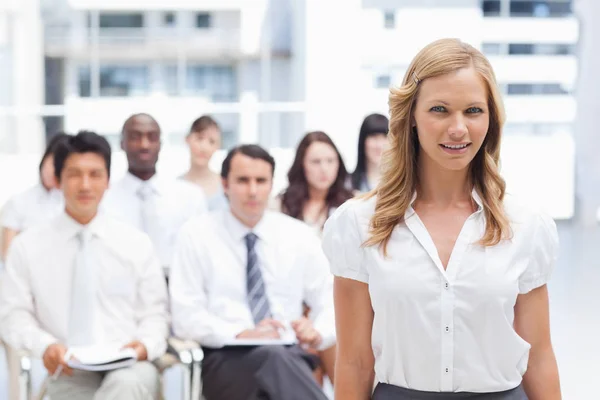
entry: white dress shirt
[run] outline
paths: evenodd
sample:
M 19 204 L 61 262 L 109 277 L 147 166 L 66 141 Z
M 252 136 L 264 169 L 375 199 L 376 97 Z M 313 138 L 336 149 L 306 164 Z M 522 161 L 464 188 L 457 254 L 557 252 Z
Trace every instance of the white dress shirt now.
M 377 381 L 416 390 L 440 392 L 493 392 L 511 389 L 519 385 L 527 368 L 530 345 L 517 334 L 513 326 L 515 302 L 518 296 L 545 284 L 549 279 L 557 256 L 558 242 L 556 227 L 551 218 L 518 203 L 507 195 L 505 209 L 511 222 L 513 238 L 491 247 L 483 247 L 477 243 L 485 231 L 485 220 L 480 197 L 472 192 L 479 210 L 469 217 L 457 239 L 446 270 L 443 267 L 432 239 L 421 220 L 411 207 L 405 212 L 405 222 L 398 225 L 393 232 L 387 248 L 388 258 L 376 247 L 360 247 L 368 238 L 369 223 L 375 208 L 376 198 L 351 200 L 338 209 L 325 225 L 323 245 L 334 275 L 367 283 L 374 312 L 372 339 Z
M 10 198 L 2 210 L 2 226 L 16 231 L 21 232 L 31 227 L 47 221 L 64 210 L 64 199 L 61 191 L 57 189 L 52 189 L 49 191 L 40 183 L 37 184 L 26 190 Z
M 111 185 L 105 196 L 102 205 L 103 212 L 144 231 L 144 223 L 142 215 L 142 201 L 138 192 L 143 185 L 149 185 L 154 196 L 154 218 L 152 218 L 153 232 L 147 232 L 151 238 L 158 253 L 163 268 L 168 269 L 171 263 L 176 236 L 183 224 L 193 217 L 206 211 L 207 207 L 203 191 L 198 186 L 179 179 L 166 180 L 156 176 L 145 182 L 128 172 L 121 180 Z
M 335 325 L 333 308 L 332 279 L 327 261 L 322 251 L 317 237 L 304 223 L 279 213 L 267 211 L 257 226 L 252 231 L 237 220 L 229 210 L 218 210 L 196 218 L 182 228 L 175 253 L 170 282 L 172 320 L 175 336 L 199 341 L 203 346 L 217 348 L 222 347 L 226 341 L 234 339 L 241 332 L 255 327 L 247 298 L 247 249 L 244 238 L 250 231 L 258 236 L 256 250 L 273 318 L 286 323 L 302 318 L 304 300 L 311 309 L 310 318 L 323 339 L 321 349 L 327 348 L 335 343 Z
M 77 250 L 79 246 L 77 235 L 84 227 L 62 212 L 51 221 L 33 228 L 16 237 L 9 252 L 0 290 L 0 332 L 4 340 L 14 347 L 27 349 L 40 358 L 50 344 L 67 342 L 72 289 L 71 285 Z M 167 296 L 164 278 L 156 254 L 148 237 L 127 225 L 100 214 L 86 228 L 91 234 L 90 244 L 93 248 L 97 296 L 95 325 L 98 329 L 95 336 L 95 344 L 120 347 L 134 340 L 140 340 L 146 347 L 150 361 L 165 353 L 168 333 Z

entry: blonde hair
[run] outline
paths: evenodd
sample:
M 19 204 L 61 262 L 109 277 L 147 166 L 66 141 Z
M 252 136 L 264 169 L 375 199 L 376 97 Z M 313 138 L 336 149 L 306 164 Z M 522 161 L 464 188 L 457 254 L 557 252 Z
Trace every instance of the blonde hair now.
M 387 255 L 387 245 L 395 227 L 404 221 L 404 214 L 409 207 L 418 183 L 418 160 L 419 146 L 417 135 L 413 133 L 412 126 L 413 111 L 419 92 L 420 83 L 427 79 L 471 67 L 478 72 L 487 87 L 489 114 L 489 128 L 485 139 L 480 149 L 470 165 L 470 176 L 471 182 L 481 198 L 486 222 L 485 232 L 479 243 L 485 246 L 492 246 L 510 236 L 510 225 L 503 206 L 506 184 L 499 172 L 500 142 L 501 131 L 505 118 L 504 110 L 493 70 L 489 62 L 482 53 L 473 47 L 456 39 L 442 39 L 429 44 L 416 55 L 406 73 L 401 87 L 390 89 L 389 103 L 390 119 L 389 135 L 390 146 L 383 156 L 382 165 L 382 176 L 379 185 L 365 197 L 377 196 L 375 212 L 370 221 L 370 235 L 364 246 L 381 246 Z

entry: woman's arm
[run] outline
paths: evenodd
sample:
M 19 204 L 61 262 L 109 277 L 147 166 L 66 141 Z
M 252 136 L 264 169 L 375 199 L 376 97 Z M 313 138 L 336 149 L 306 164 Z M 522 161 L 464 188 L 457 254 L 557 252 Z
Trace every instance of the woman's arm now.
M 4 227 L 2 229 L 2 244 L 1 251 L 2 261 L 6 260 L 7 253 L 11 243 L 18 233 L 19 232 L 15 230 L 10 228 Z
M 346 400 L 367 400 L 371 398 L 374 376 L 374 358 L 371 345 L 371 335 L 373 320 L 373 312 L 367 284 L 357 281 L 339 277 L 335 277 L 334 286 L 334 293 L 337 339 L 337 359 L 335 369 L 335 399 Z
M 548 293 L 547 286 L 544 285 L 518 297 L 515 308 L 515 328 L 518 334 L 531 345 L 527 372 L 524 376 L 523 383 L 527 395 L 530 400 L 561 400 L 561 395 L 558 368 L 551 342 L 550 334 Z

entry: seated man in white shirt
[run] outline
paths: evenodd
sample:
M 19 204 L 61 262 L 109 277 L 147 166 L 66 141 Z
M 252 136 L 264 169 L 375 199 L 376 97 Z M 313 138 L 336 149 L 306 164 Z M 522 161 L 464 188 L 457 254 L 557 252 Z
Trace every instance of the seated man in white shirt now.
M 102 211 L 145 232 L 151 239 L 159 256 L 161 264 L 167 277 L 172 255 L 175 238 L 182 225 L 192 217 L 208 210 L 203 191 L 199 187 L 181 179 L 169 179 L 158 177 L 156 168 L 161 147 L 161 130 L 155 119 L 147 114 L 135 114 L 127 119 L 122 127 L 121 147 L 126 153 L 128 164 L 128 171 L 122 179 L 110 186 L 102 205 Z
M 159 373 L 151 361 L 165 353 L 168 330 L 166 287 L 158 259 L 147 235 L 96 212 L 109 181 L 111 151 L 107 140 L 93 132 L 82 132 L 64 141 L 55 151 L 55 173 L 65 197 L 65 210 L 47 223 L 26 231 L 15 238 L 9 251 L 0 289 L 0 335 L 12 346 L 25 349 L 42 358 L 47 371 L 52 377 L 48 390 L 52 400 L 104 399 L 108 400 L 155 399 L 159 396 Z M 104 372 L 86 372 L 69 368 L 65 359 L 67 352 L 77 354 L 76 348 L 114 349 L 131 348 L 135 350 L 138 362 L 127 368 Z
M 230 209 L 217 211 L 195 218 L 183 227 L 176 247 L 171 275 L 171 297 L 173 330 L 178 337 L 199 341 L 205 352 L 202 371 L 204 397 L 208 400 L 246 400 L 251 399 L 296 400 L 327 399 L 311 374 L 320 359 L 305 350 L 335 351 L 335 325 L 333 309 L 332 280 L 317 235 L 304 223 L 279 213 L 266 210 L 273 182 L 274 160 L 264 149 L 255 145 L 244 145 L 231 150 L 223 163 L 221 174 L 225 193 L 229 199 Z M 303 318 L 303 301 L 312 309 L 309 318 Z M 274 345 L 268 341 L 282 339 L 287 345 Z

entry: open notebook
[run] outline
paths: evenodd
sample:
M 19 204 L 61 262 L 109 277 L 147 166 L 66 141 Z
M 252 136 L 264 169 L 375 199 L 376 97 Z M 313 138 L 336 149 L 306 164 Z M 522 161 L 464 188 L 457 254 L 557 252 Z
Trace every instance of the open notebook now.
M 131 366 L 137 362 L 137 355 L 134 349 L 129 348 L 120 350 L 118 349 L 99 346 L 91 347 L 74 347 L 69 349 L 71 357 L 67 362 L 68 366 L 74 369 L 89 371 L 107 371 Z
M 276 339 L 248 339 L 234 338 L 225 342 L 224 345 L 227 346 L 253 346 L 276 345 L 292 345 L 297 343 L 296 336 L 294 332 L 291 328 L 289 328 L 280 331 L 280 338 Z

